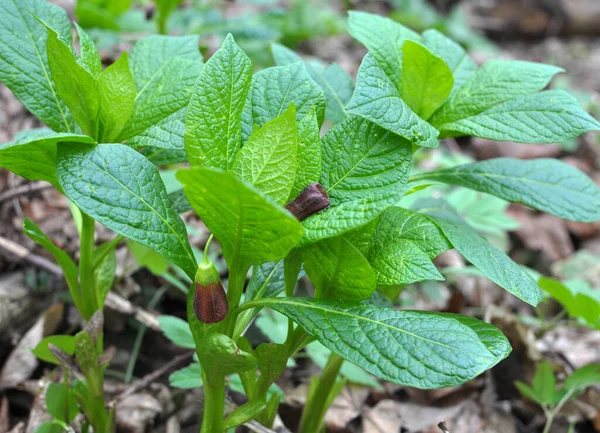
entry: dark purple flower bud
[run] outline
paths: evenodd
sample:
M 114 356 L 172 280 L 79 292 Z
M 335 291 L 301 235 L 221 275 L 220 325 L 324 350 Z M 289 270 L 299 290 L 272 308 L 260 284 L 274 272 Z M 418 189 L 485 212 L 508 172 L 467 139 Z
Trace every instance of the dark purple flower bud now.
M 212 282 L 205 285 L 199 283 L 195 283 L 195 289 L 193 297 L 193 310 L 198 320 L 208 324 L 217 323 L 225 319 L 228 313 L 228 303 L 226 294 L 222 285 L 220 282 Z
M 329 207 L 329 197 L 324 187 L 318 183 L 313 183 L 304 188 L 296 198 L 285 206 L 287 210 L 291 212 L 300 222 L 328 207 Z

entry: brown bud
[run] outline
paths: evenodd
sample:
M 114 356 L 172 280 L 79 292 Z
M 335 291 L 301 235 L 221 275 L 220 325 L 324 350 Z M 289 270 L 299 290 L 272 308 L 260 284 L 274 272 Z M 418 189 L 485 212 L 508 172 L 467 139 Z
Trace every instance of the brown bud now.
M 193 298 L 193 310 L 197 319 L 202 322 L 208 324 L 217 323 L 225 319 L 228 313 L 228 303 L 226 294 L 220 281 L 216 282 L 211 282 L 204 285 L 200 283 L 195 283 L 195 288 Z
M 313 183 L 304 188 L 296 198 L 285 206 L 287 210 L 291 212 L 300 222 L 307 218 L 320 211 L 329 207 L 329 197 L 324 187 L 318 183 Z

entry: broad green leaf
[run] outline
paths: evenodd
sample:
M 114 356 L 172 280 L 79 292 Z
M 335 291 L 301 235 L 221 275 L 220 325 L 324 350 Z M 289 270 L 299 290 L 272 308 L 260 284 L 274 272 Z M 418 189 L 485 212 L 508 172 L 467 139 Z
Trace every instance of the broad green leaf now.
M 276 262 L 268 262 L 261 265 L 254 265 L 252 269 L 252 275 L 245 291 L 245 300 L 251 300 L 261 298 L 274 297 L 278 296 L 284 289 L 284 266 L 282 261 Z
M 519 381 L 515 381 L 515 385 L 521 394 L 528 399 L 532 401 L 536 402 L 540 404 L 544 404 L 544 403 L 533 388 L 527 384 L 523 382 Z
M 94 77 L 80 62 L 72 48 L 69 44 L 72 36 L 65 40 L 59 39 L 59 35 L 53 30 L 49 28 L 47 43 L 48 63 L 58 95 L 63 99 L 70 110 L 74 119 L 85 134 L 96 138 L 98 132 L 97 125 L 97 120 L 100 107 L 100 97 L 98 89 L 98 83 Z
M 117 244 L 110 242 L 100 245 L 94 252 L 94 277 L 95 283 L 94 287 L 98 301 L 98 306 L 103 306 L 106 298 L 114 282 L 117 266 L 115 248 Z
M 376 276 L 368 261 L 352 244 L 342 237 L 336 237 L 323 240 L 302 248 L 301 253 L 305 270 L 315 287 L 315 298 L 350 301 L 356 301 L 367 299 L 375 290 L 377 283 Z
M 334 124 L 343 121 L 347 116 L 344 111 L 344 107 L 351 98 L 354 88 L 354 82 L 351 76 L 337 64 L 334 63 L 326 67 L 321 67 L 305 61 L 305 65 L 309 74 L 319 85 L 324 92 L 326 103 L 325 118 L 329 120 Z M 271 46 L 274 59 L 277 66 L 284 66 L 304 60 L 292 50 L 280 44 L 274 43 Z
M 185 193 L 190 203 L 221 245 L 226 262 L 231 266 L 236 255 L 240 267 L 280 260 L 299 242 L 302 236 L 302 226 L 291 214 L 255 189 L 244 183 L 232 174 L 207 168 L 198 167 L 191 169 L 178 171 L 177 177 L 183 185 Z
M 538 280 L 539 287 L 550 295 L 558 302 L 562 305 L 571 317 L 583 319 L 591 326 L 600 329 L 600 292 L 592 289 L 584 282 L 574 280 L 565 282 L 563 285 L 559 280 L 543 277 Z
M 533 278 L 521 267 L 500 251 L 491 245 L 462 220 L 447 208 L 446 204 L 441 200 L 432 199 L 415 205 L 419 212 L 426 214 L 433 223 L 439 227 L 452 246 L 491 280 L 520 299 L 534 306 L 542 300 L 542 293 Z
M 59 421 L 55 420 L 48 422 L 44 422 L 38 425 L 34 431 L 34 433 L 62 433 L 66 431 L 63 424 Z
M 349 34 L 367 47 L 381 67 L 395 89 L 400 93 L 402 82 L 402 46 L 406 40 L 411 40 L 416 42 L 420 42 L 421 38 L 418 34 L 398 23 L 390 19 L 363 12 L 349 11 L 348 30 Z
M 67 423 L 71 422 L 79 412 L 79 409 L 75 400 L 75 397 L 71 389 L 64 383 L 52 383 L 47 387 L 45 396 L 46 406 L 49 414 L 56 419 L 60 420 Z
M 550 404 L 553 402 L 555 389 L 555 377 L 551 365 L 548 361 L 543 361 L 537 369 L 532 382 L 534 392 L 543 403 Z
M 83 307 L 78 279 L 78 269 L 74 262 L 65 251 L 54 244 L 41 230 L 34 222 L 26 218 L 23 225 L 23 230 L 25 234 L 45 249 L 52 255 L 63 271 L 71 295 L 75 304 L 79 311 L 83 311 Z
M 182 151 L 184 156 L 184 160 L 186 160 L 184 146 L 185 120 L 187 111 L 186 107 L 166 117 L 139 134 L 126 141 L 128 145 L 139 147 L 145 146 L 154 148 L 158 151 L 165 149 L 169 149 Z M 154 165 L 163 165 L 159 164 Z
M 97 146 L 69 144 L 59 145 L 57 159 L 57 175 L 66 195 L 82 210 L 107 227 L 124 236 L 155 250 L 178 265 L 193 279 L 197 265 L 187 237 L 185 226 L 179 215 L 174 212 L 157 169 L 144 157 L 130 147 L 120 144 L 102 144 Z
M 358 72 L 356 89 L 346 108 L 346 112 L 360 116 L 420 146 L 434 148 L 439 145 L 437 139 L 438 131 L 414 113 L 402 99 L 400 94 L 370 52 L 364 57 Z
M 285 370 L 288 358 L 288 347 L 284 345 L 271 342 L 272 343 L 264 343 L 259 345 L 254 352 L 261 375 L 258 379 L 259 392 L 266 393 L 269 388 L 275 381 L 278 377 L 282 375 Z
M 321 175 L 322 155 L 320 137 L 320 129 L 314 108 L 303 119 L 298 122 L 298 162 L 293 189 L 288 199 L 292 200 L 308 185 L 319 181 Z
M 443 59 L 450 69 L 454 78 L 454 82 L 452 92 L 457 91 L 464 83 L 468 79 L 474 74 L 477 69 L 476 65 L 465 50 L 461 46 L 438 31 L 434 29 L 429 29 L 422 33 L 424 45 L 428 48 L 435 54 Z
M 331 204 L 329 208 L 310 217 L 303 222 L 305 233 L 304 243 L 308 243 L 329 237 L 334 237 L 370 222 L 389 206 L 398 202 L 406 189 L 407 176 L 411 166 L 412 155 L 410 143 L 398 136 L 382 129 L 367 120 L 355 117 L 335 125 L 322 139 L 323 165 L 320 182 L 329 194 Z
M 287 110 L 291 103 L 295 104 L 298 121 L 307 115 L 314 106 L 319 125 L 323 122 L 325 109 L 325 97 L 321 88 L 310 76 L 304 63 L 298 62 L 289 65 L 272 67 L 257 72 L 253 78 L 252 85 L 248 99 L 250 111 L 246 111 L 246 128 L 250 127 L 254 128 L 260 127 L 270 120 L 280 116 Z
M 276 298 L 250 302 L 248 306 L 265 306 L 280 312 L 296 322 L 329 349 L 378 377 L 399 384 L 425 389 L 434 389 L 463 383 L 495 365 L 509 354 L 511 346 L 499 330 L 489 324 L 465 316 L 419 311 L 400 311 L 367 304 L 356 304 L 317 300 L 310 298 Z
M 162 315 L 157 319 L 163 332 L 168 339 L 176 345 L 184 348 L 195 349 L 195 343 L 189 326 L 186 321 L 174 316 Z
M 428 119 L 438 107 L 440 107 L 449 95 L 453 87 L 454 81 L 451 70 L 445 62 L 422 45 L 407 39 L 402 48 L 403 54 L 403 63 L 402 76 L 406 83 L 411 83 L 401 87 L 401 98 L 418 116 L 424 119 Z
M 58 94 L 49 69 L 46 45 L 48 29 L 35 18 L 37 17 L 56 30 L 64 40 L 71 38 L 71 27 L 65 11 L 61 8 L 44 0 L 3 0 L 0 4 L 0 63 L 0 79 L 33 114 L 57 132 L 75 132 L 75 124 L 65 103 Z
M 169 266 L 169 262 L 162 255 L 151 249 L 139 243 L 132 241 L 128 241 L 128 247 L 133 254 L 137 263 L 141 266 L 148 268 L 153 274 L 158 275 L 164 274 L 167 270 Z
M 426 217 L 413 211 L 396 207 L 392 207 L 384 212 L 379 219 L 372 235 L 368 241 L 368 251 L 366 255 L 374 270 L 377 277 L 377 284 L 384 285 L 407 284 L 428 280 L 440 280 L 444 279 L 432 262 L 433 258 L 452 247 L 437 226 Z
M 81 56 L 81 60 L 83 64 L 92 75 L 96 78 L 98 78 L 102 72 L 102 62 L 98 51 L 94 42 L 86 32 L 75 22 L 75 26 L 77 30 L 80 46 Z
M 57 133 L 47 129 L 35 129 L 20 132 L 11 143 L 0 144 L 0 166 L 30 180 L 43 180 L 51 183 L 60 191 L 60 185 L 56 176 L 56 144 L 62 141 L 88 143 L 95 142 L 91 137 L 69 133 Z
M 568 389 L 582 389 L 591 386 L 600 384 L 600 364 L 590 364 L 576 370 L 566 378 L 564 386 Z
M 508 201 L 521 203 L 565 219 L 584 222 L 594 222 L 600 220 L 600 189 L 591 179 L 574 167 L 555 159 L 520 160 L 509 158 L 495 158 L 489 160 L 456 166 L 451 168 L 418 175 L 414 179 L 425 179 L 458 185 L 475 190 L 494 195 Z
M 563 90 L 550 90 L 527 96 L 522 96 L 491 108 L 478 114 L 442 125 L 443 135 L 471 135 L 495 140 L 528 143 L 552 143 L 576 137 L 587 131 L 600 130 L 600 123 L 584 111 L 576 99 Z
M 294 185 L 298 163 L 298 129 L 294 105 L 292 103 L 284 114 L 266 123 L 252 134 L 241 150 L 237 154 L 233 164 L 232 171 L 245 182 L 253 185 L 266 194 L 279 204 L 285 204 L 291 192 Z
M 501 60 L 493 59 L 488 61 L 455 92 L 451 96 L 437 112 L 431 117 L 430 121 L 436 128 L 445 130 L 450 129 L 444 125 L 476 115 L 498 104 L 520 96 L 531 94 L 546 87 L 554 75 L 564 70 L 560 68 L 550 65 L 514 60 Z
M 242 372 L 256 368 L 257 363 L 255 357 L 250 353 L 240 350 L 232 339 L 223 334 L 213 334 L 202 339 L 199 345 L 202 349 L 198 351 L 199 360 L 203 370 L 209 375 L 227 375 Z
M 47 362 L 59 365 L 60 363 L 52 353 L 47 345 L 52 344 L 69 354 L 73 354 L 75 349 L 75 337 L 71 335 L 53 335 L 43 339 L 32 351 L 35 356 L 40 359 Z
M 256 418 L 259 414 L 267 408 L 265 399 L 261 399 L 257 401 L 248 402 L 238 407 L 232 412 L 228 415 L 224 421 L 223 428 L 226 429 L 232 428 L 245 423 Z
M 194 85 L 202 67 L 202 59 L 198 46 L 198 36 L 179 37 L 156 35 L 152 35 L 138 41 L 134 46 L 130 54 L 130 63 L 137 90 L 133 113 L 118 140 L 122 141 L 142 133 L 164 119 L 187 106 L 193 93 Z
M 122 131 L 133 112 L 136 95 L 136 90 L 135 83 L 129 65 L 127 52 L 124 52 L 119 59 L 103 71 L 98 78 L 98 82 L 100 98 L 99 124 L 100 130 L 99 141 L 104 142 L 114 142 Z
M 252 76 L 252 64 L 250 60 L 235 42 L 232 36 L 228 35 L 222 46 L 208 61 L 201 72 L 195 86 L 193 96 L 188 109 L 186 120 L 185 146 L 191 166 L 205 166 L 230 170 L 233 164 L 235 156 L 241 145 L 241 116 L 251 84 Z
M 174 387 L 185 389 L 199 388 L 203 386 L 203 382 L 202 378 L 201 367 L 199 363 L 195 362 L 186 367 L 185 367 L 174 372 L 169 376 L 169 384 Z

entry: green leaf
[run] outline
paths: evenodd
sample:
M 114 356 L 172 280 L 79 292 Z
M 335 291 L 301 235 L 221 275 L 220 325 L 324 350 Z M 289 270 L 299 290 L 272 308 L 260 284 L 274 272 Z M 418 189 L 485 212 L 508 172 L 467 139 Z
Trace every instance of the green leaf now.
M 223 334 L 212 334 L 202 339 L 199 345 L 202 349 L 198 354 L 199 360 L 203 370 L 209 375 L 227 375 L 242 372 L 256 368 L 257 363 L 255 357 L 250 353 L 240 350 L 232 339 Z
M 265 399 L 259 399 L 261 400 L 246 403 L 240 406 L 228 415 L 224 421 L 223 428 L 226 429 L 232 428 L 245 423 L 246 422 L 256 418 L 257 416 L 267 408 Z
M 75 348 L 75 337 L 70 335 L 53 335 L 43 339 L 31 352 L 38 358 L 43 361 L 59 365 L 60 363 L 52 353 L 48 347 L 50 343 L 67 353 L 73 355 Z
M 464 383 L 491 367 L 507 356 L 510 351 L 509 343 L 499 330 L 489 324 L 464 316 L 418 311 L 399 311 L 367 304 L 353 304 L 318 300 L 310 298 L 276 298 L 250 302 L 249 306 L 265 306 L 281 312 L 299 324 L 311 335 L 315 337 L 327 348 L 382 379 L 404 385 L 425 389 L 432 389 Z
M 185 145 L 191 166 L 205 166 L 230 170 L 237 152 L 241 145 L 241 116 L 251 84 L 252 76 L 252 64 L 250 60 L 235 42 L 232 36 L 228 35 L 222 46 L 209 60 L 201 72 L 196 83 L 194 93 L 187 114 L 186 123 Z
M 388 207 L 398 202 L 406 189 L 407 176 L 411 166 L 412 155 L 410 143 L 396 135 L 382 129 L 367 120 L 355 117 L 335 125 L 322 139 L 323 165 L 320 182 L 329 194 L 331 204 L 329 208 L 310 217 L 303 222 L 305 233 L 304 243 L 308 243 L 329 237 L 334 237 L 370 222 Z
M 437 139 L 438 131 L 414 113 L 402 99 L 400 94 L 372 55 L 368 53 L 364 58 L 358 72 L 356 89 L 346 108 L 346 112 L 360 116 L 420 146 L 434 148 L 439 145 Z
M 415 176 L 415 180 L 425 179 L 457 185 L 497 196 L 507 201 L 521 203 L 565 219 L 584 222 L 594 222 L 600 220 L 600 188 L 589 178 L 574 167 L 555 159 L 520 160 L 509 158 L 495 158 L 489 160 L 462 165 Z
M 429 29 L 422 33 L 424 45 L 428 48 L 435 54 L 443 59 L 450 69 L 454 78 L 454 82 L 452 92 L 456 91 L 474 74 L 477 69 L 476 65 L 465 50 L 461 46 L 438 31 L 434 29 Z
M 471 135 L 495 140 L 528 143 L 552 143 L 576 137 L 587 131 L 600 130 L 600 123 L 584 111 L 576 99 L 563 90 L 551 90 L 532 95 L 519 97 L 491 108 L 478 114 L 442 125 L 443 135 Z
M 65 251 L 55 245 L 41 230 L 34 222 L 26 218 L 23 225 L 23 230 L 25 234 L 45 249 L 52 255 L 63 271 L 71 295 L 75 304 L 79 311 L 82 311 L 82 301 L 79 287 L 78 276 L 78 269 L 74 262 Z
M 401 88 L 401 97 L 412 110 L 421 118 L 428 119 L 438 107 L 440 107 L 449 95 L 453 87 L 454 81 L 451 70 L 445 62 L 422 45 L 407 39 L 402 48 L 403 54 L 403 65 L 402 76 L 406 83 L 411 83 Z
M 368 261 L 352 244 L 342 237 L 336 237 L 323 240 L 302 248 L 301 253 L 305 270 L 315 287 L 315 298 L 354 301 L 366 299 L 373 293 L 377 284 L 376 276 Z
M 538 367 L 534 376 L 532 384 L 534 391 L 542 403 L 549 404 L 554 403 L 555 381 L 554 373 L 550 364 L 548 361 L 544 361 Z
M 248 99 L 250 111 L 245 113 L 249 118 L 245 119 L 246 127 L 260 127 L 270 120 L 278 117 L 286 111 L 292 102 L 295 106 L 298 121 L 308 114 L 314 106 L 319 125 L 323 122 L 325 110 L 325 97 L 322 90 L 309 74 L 303 62 L 298 62 L 284 66 L 271 67 L 260 71 L 255 74 Z
M 33 433 L 61 433 L 67 430 L 63 424 L 59 421 L 51 421 L 49 422 L 45 422 L 38 425 Z
M 570 316 L 576 318 L 580 318 L 584 320 L 593 327 L 600 327 L 600 293 L 592 289 L 585 283 L 574 280 L 564 284 L 554 279 L 543 277 L 538 280 L 539 287 L 550 295 L 563 306 Z
M 85 134 L 93 137 L 97 137 L 97 120 L 100 107 L 100 97 L 98 89 L 98 83 L 94 77 L 80 62 L 70 45 L 71 35 L 65 40 L 60 40 L 58 34 L 53 30 L 49 28 L 47 43 L 48 63 L 58 95 L 63 99 L 70 110 L 74 119 Z
M 285 370 L 288 358 L 288 349 L 285 345 L 273 343 L 264 343 L 259 345 L 254 352 L 261 375 L 258 379 L 259 393 L 266 393 L 269 388 L 275 381 L 278 377 L 282 375 Z
M 164 274 L 167 270 L 169 265 L 168 261 L 162 255 L 151 249 L 139 243 L 132 241 L 128 241 L 128 247 L 133 254 L 137 263 L 141 266 L 148 268 L 153 274 L 158 275 Z
M 105 299 L 113 284 L 115 277 L 117 266 L 115 248 L 117 244 L 110 242 L 100 245 L 94 252 L 94 278 L 95 282 L 94 286 L 99 306 L 104 306 Z
M 523 382 L 517 381 L 516 380 L 515 385 L 521 394 L 528 399 L 535 402 L 540 404 L 544 404 L 544 403 L 537 394 L 535 390 L 530 386 Z
M 100 74 L 98 80 L 100 99 L 101 102 L 99 115 L 100 137 L 99 141 L 108 142 L 114 142 L 122 131 L 133 112 L 136 95 L 136 89 L 134 79 L 129 67 L 127 52 L 124 52 L 117 61 L 108 67 L 105 71 Z
M 299 241 L 302 235 L 302 226 L 292 215 L 255 189 L 244 183 L 232 174 L 206 168 L 195 168 L 178 171 L 177 177 L 183 185 L 187 198 L 202 220 L 219 241 L 226 261 L 231 266 L 236 254 L 241 267 L 278 260 L 284 257 Z
M 73 392 L 63 383 L 51 383 L 46 390 L 46 404 L 48 412 L 52 417 L 67 423 L 71 422 L 79 412 Z
M 176 345 L 184 348 L 195 349 L 195 342 L 187 322 L 175 316 L 161 315 L 157 319 L 163 332 L 168 339 Z
M 402 56 L 402 46 L 406 40 L 411 40 L 416 42 L 420 42 L 421 37 L 416 33 L 393 20 L 364 12 L 349 11 L 348 30 L 349 34 L 367 47 L 369 51 L 380 65 L 392 84 L 398 92 L 401 90 L 403 61 Z
M 33 114 L 57 132 L 71 132 L 75 130 L 75 124 L 65 103 L 58 94 L 51 77 L 46 47 L 49 30 L 35 18 L 37 17 L 56 30 L 67 41 L 71 36 L 71 27 L 64 9 L 43 0 L 7 0 L 0 3 L 0 70 L 0 79 Z
M 185 157 L 182 159 L 187 160 L 184 144 L 185 122 L 187 111 L 187 107 L 184 108 L 166 117 L 139 134 L 127 140 L 127 144 L 132 146 L 139 147 L 143 146 L 157 148 L 156 150 L 169 149 L 182 151 Z M 154 165 L 163 165 L 156 163 Z
M 292 103 L 284 114 L 266 123 L 259 129 L 254 132 L 236 156 L 232 169 L 235 174 L 244 181 L 254 186 L 269 196 L 279 204 L 285 204 L 294 186 L 296 172 L 298 168 L 298 129 L 296 119 L 295 107 Z
M 86 32 L 75 22 L 75 26 L 77 30 L 80 46 L 81 56 L 81 60 L 83 64 L 92 75 L 97 79 L 102 74 L 102 62 L 98 51 L 94 42 Z
M 351 76 L 337 64 L 335 63 L 323 68 L 315 65 L 309 62 L 304 62 L 309 74 L 322 89 L 326 100 L 325 118 L 329 120 L 334 124 L 345 120 L 347 116 L 344 111 L 344 107 L 351 98 L 354 88 L 354 82 Z M 304 60 L 292 50 L 280 44 L 274 43 L 271 46 L 274 59 L 277 66 L 284 66 Z
M 195 362 L 188 366 L 174 372 L 169 376 L 169 384 L 174 387 L 185 389 L 199 388 L 203 386 L 203 382 L 201 372 L 201 367 L 199 363 Z
M 77 362 L 81 370 L 86 377 L 93 375 L 97 372 L 98 367 L 97 348 L 92 339 L 89 333 L 85 331 L 82 331 L 75 335 L 75 354 Z
M 284 289 L 284 266 L 282 261 L 276 262 L 269 262 L 259 265 L 254 265 L 252 269 L 252 275 L 245 292 L 245 300 L 251 300 L 261 298 L 274 297 L 280 294 Z
M 321 175 L 322 155 L 320 137 L 320 130 L 316 112 L 313 108 L 303 119 L 298 122 L 298 159 L 297 170 L 293 187 L 290 196 L 290 201 L 294 198 L 308 185 L 319 181 Z
M 97 146 L 65 144 L 61 144 L 58 149 L 57 162 L 57 174 L 65 193 L 79 208 L 110 229 L 159 252 L 179 266 L 193 279 L 197 265 L 188 240 L 184 224 L 180 217 L 174 212 L 157 169 L 144 157 L 130 147 L 120 144 L 102 144 Z
M 57 133 L 47 129 L 34 129 L 20 132 L 16 136 L 14 142 L 0 144 L 0 166 L 30 180 L 42 180 L 52 183 L 57 189 L 61 190 L 56 174 L 56 144 L 62 141 L 88 143 L 95 142 L 91 137 L 69 133 Z
M 156 35 L 152 35 L 138 41 L 133 47 L 130 57 L 131 70 L 134 78 L 137 92 L 132 115 L 117 141 L 122 141 L 142 133 L 176 112 L 187 106 L 193 93 L 194 85 L 200 73 L 202 66 L 202 59 L 198 47 L 198 36 L 179 37 Z
M 552 77 L 563 70 L 555 66 L 516 60 L 501 60 L 493 59 L 488 61 L 456 91 L 434 115 L 429 121 L 438 129 L 449 130 L 447 124 L 476 115 L 498 104 L 520 96 L 531 94 L 542 89 L 548 85 Z
M 396 207 L 392 207 L 382 214 L 372 234 L 367 243 L 368 249 L 366 256 L 375 271 L 378 285 L 385 285 L 408 284 L 421 281 L 444 279 L 432 262 L 433 258 L 452 247 L 437 226 L 430 221 L 427 217 L 412 211 Z
M 423 203 L 419 203 L 415 205 L 421 213 L 425 213 L 432 222 L 440 228 L 445 236 L 455 249 L 460 253 L 491 280 L 512 294 L 531 305 L 535 306 L 542 300 L 542 293 L 533 278 L 521 267 L 500 251 L 491 245 L 462 220 L 447 208 L 444 201 L 433 199 Z
M 600 384 L 600 364 L 590 364 L 576 370 L 566 378 L 564 385 L 567 390 L 579 389 L 583 389 L 587 387 L 596 385 Z

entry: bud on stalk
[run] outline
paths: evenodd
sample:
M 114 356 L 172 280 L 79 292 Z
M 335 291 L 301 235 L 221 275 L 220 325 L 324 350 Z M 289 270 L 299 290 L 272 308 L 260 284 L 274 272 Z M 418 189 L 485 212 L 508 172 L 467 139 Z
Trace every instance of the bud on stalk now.
M 204 260 L 200 264 L 196 273 L 195 279 L 193 299 L 193 310 L 197 319 L 202 322 L 208 324 L 217 323 L 225 319 L 228 313 L 228 303 L 226 294 L 219 277 L 218 272 L 213 263 L 205 256 Z
M 286 205 L 285 208 L 289 211 L 300 221 L 302 221 L 307 218 L 320 211 L 329 207 L 329 197 L 324 187 L 318 183 L 313 183 L 304 188 L 295 199 Z

